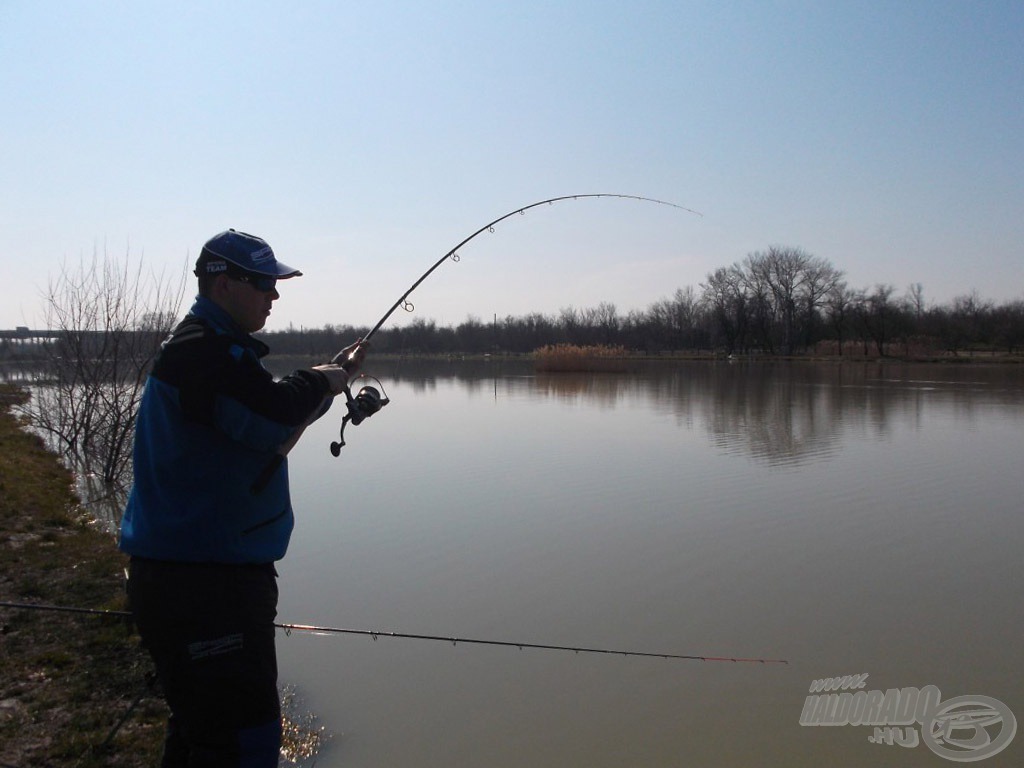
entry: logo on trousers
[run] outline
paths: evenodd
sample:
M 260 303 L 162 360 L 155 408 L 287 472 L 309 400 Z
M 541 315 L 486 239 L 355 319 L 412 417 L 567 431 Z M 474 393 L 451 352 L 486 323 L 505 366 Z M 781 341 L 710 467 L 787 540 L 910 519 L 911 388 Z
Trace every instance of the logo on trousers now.
M 811 685 L 800 716 L 801 726 L 873 726 L 873 734 L 867 738 L 870 743 L 911 748 L 923 743 L 933 752 L 943 758 L 957 762 L 972 762 L 990 757 L 1004 750 L 1014 738 L 1017 726 L 1015 716 L 1006 704 L 992 697 L 977 695 L 962 695 L 943 701 L 940 690 L 935 686 L 892 688 L 885 690 L 865 690 L 868 673 L 816 680 Z

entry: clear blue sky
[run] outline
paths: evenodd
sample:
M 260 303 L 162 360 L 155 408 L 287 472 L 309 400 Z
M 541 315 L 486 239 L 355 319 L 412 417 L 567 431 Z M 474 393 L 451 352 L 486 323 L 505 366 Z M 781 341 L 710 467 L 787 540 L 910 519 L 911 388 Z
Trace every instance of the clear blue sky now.
M 686 0 L 466 2 L 61 2 L 0 0 L 0 250 L 6 270 L 0 327 L 39 323 L 42 291 L 64 262 L 98 253 L 143 260 L 154 269 L 183 270 L 209 236 L 232 226 L 267 238 L 281 259 L 306 273 L 285 285 L 269 327 L 372 324 L 429 265 L 477 227 L 516 207 L 561 194 L 612 192 L 663 198 L 700 211 L 703 218 L 665 207 L 618 200 L 577 201 L 536 209 L 473 241 L 457 264 L 444 264 L 413 296 L 418 316 L 448 323 L 611 302 L 623 313 L 703 282 L 708 272 L 774 244 L 800 247 L 846 271 L 852 287 L 920 282 L 932 303 L 973 291 L 997 301 L 1024 298 L 1024 7 L 1020 0 L 851 2 L 690 2 Z

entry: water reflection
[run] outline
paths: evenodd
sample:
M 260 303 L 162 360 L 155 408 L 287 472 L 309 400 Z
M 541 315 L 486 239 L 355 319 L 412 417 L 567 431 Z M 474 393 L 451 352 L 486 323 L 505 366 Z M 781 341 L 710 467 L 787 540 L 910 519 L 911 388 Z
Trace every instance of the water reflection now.
M 316 425 L 291 462 L 298 523 L 289 555 L 281 565 L 283 619 L 441 635 L 790 659 L 778 668 L 655 664 L 419 643 L 332 642 L 293 636 L 280 646 L 284 678 L 301 684 L 329 729 L 346 737 L 321 755 L 320 765 L 515 766 L 736 765 L 861 766 L 888 759 L 864 730 L 803 728 L 797 723 L 812 679 L 865 671 L 878 688 L 938 685 L 946 698 L 973 692 L 997 697 L 1018 714 L 1024 711 L 1019 685 L 1021 616 L 1013 601 L 1023 587 L 1019 558 L 1024 532 L 1019 512 L 1019 455 L 1024 445 L 1024 370 L 884 365 L 701 363 L 649 365 L 629 375 L 539 376 L 521 362 L 416 365 L 371 361 L 367 369 L 383 381 L 394 404 L 355 435 L 340 462 L 325 450 L 336 424 Z M 931 755 L 920 749 L 898 754 L 905 765 L 925 764 Z
M 833 457 L 848 433 L 884 439 L 896 424 L 919 425 L 928 406 L 940 404 L 967 428 L 994 405 L 1024 405 L 1024 370 L 1019 366 L 977 366 L 929 365 L 888 362 L 861 363 L 743 362 L 647 362 L 632 374 L 535 374 L 529 361 L 497 358 L 492 360 L 450 361 L 371 361 L 367 369 L 386 383 L 408 384 L 415 393 L 433 392 L 443 383 L 455 383 L 470 396 L 547 398 L 566 405 L 577 403 L 603 411 L 638 404 L 672 416 L 681 427 L 703 429 L 714 447 L 724 453 L 748 457 L 772 467 L 792 467 Z

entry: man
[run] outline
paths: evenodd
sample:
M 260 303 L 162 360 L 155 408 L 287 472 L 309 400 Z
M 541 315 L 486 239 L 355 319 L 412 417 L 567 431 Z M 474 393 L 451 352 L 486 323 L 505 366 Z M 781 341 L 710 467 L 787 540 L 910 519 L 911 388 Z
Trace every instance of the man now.
M 279 261 L 265 240 L 229 229 L 206 242 L 196 263 L 199 295 L 189 312 L 164 343 L 149 376 L 138 416 L 134 449 L 134 483 L 121 526 L 120 548 L 131 556 L 127 596 L 144 644 L 151 653 L 171 711 L 162 761 L 163 767 L 277 767 L 281 733 L 274 632 L 277 598 L 275 561 L 284 556 L 293 525 L 285 454 L 307 425 L 324 414 L 362 362 L 366 350 L 360 341 L 346 348 L 343 365 L 323 365 L 296 371 L 276 382 L 260 361 L 270 350 L 251 334 L 263 328 L 278 294 L 276 282 L 302 275 Z

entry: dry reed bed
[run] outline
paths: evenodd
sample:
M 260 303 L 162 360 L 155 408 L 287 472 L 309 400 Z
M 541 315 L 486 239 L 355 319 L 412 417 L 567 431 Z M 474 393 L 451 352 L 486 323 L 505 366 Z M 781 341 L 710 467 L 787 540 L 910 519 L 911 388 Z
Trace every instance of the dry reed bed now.
M 543 372 L 626 372 L 629 368 L 628 353 L 623 346 L 555 344 L 542 347 L 534 352 L 535 371 Z

